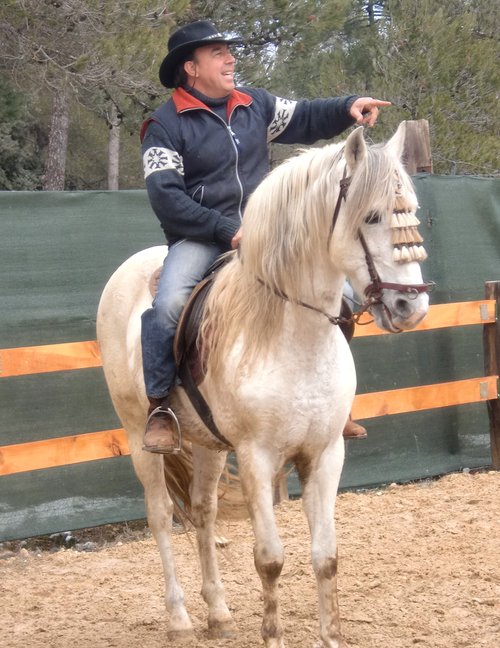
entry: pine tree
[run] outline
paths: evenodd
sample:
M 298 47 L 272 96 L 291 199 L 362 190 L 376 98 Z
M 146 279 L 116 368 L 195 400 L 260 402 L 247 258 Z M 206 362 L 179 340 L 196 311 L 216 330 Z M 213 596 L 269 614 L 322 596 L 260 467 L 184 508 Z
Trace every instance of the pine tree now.
M 37 138 L 36 125 L 30 115 L 25 96 L 15 91 L 4 77 L 0 75 L 0 190 L 31 190 L 40 188 L 41 166 Z

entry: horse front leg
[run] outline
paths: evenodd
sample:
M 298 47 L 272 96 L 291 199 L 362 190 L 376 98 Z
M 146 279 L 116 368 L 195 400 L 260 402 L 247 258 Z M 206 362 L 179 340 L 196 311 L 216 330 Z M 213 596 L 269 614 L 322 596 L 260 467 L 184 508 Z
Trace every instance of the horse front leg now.
M 337 491 L 344 459 L 344 443 L 341 436 L 335 443 L 325 449 L 321 456 L 311 462 L 309 475 L 303 489 L 303 505 L 308 521 L 311 534 L 311 549 L 312 563 L 316 578 L 318 591 L 321 647 L 326 648 L 349 648 L 341 635 L 337 588 L 337 573 L 338 565 L 334 515 Z
M 216 539 L 215 528 L 218 500 L 218 482 L 225 465 L 227 454 L 213 451 L 197 446 L 193 446 L 193 479 L 191 493 L 192 515 L 197 535 L 197 542 L 202 575 L 202 595 L 208 607 L 208 623 L 209 633 L 212 638 L 228 638 L 235 634 L 236 629 L 229 610 L 226 604 L 223 584 L 220 576 L 216 551 Z
M 263 454 L 259 454 L 258 458 L 247 449 L 238 453 L 238 470 L 244 493 L 249 509 L 255 538 L 254 551 L 254 562 L 263 587 L 263 619 L 261 632 L 266 648 L 284 648 L 283 629 L 281 621 L 280 606 L 278 592 L 278 584 L 284 561 L 284 551 L 278 532 L 273 510 L 273 479 L 275 472 L 271 460 L 267 461 Z
M 143 426 L 139 426 L 134 434 L 127 428 L 130 450 L 135 471 L 144 488 L 145 504 L 148 523 L 159 550 L 165 582 L 165 602 L 169 618 L 168 637 L 170 641 L 179 641 L 188 640 L 194 636 L 192 623 L 185 607 L 183 590 L 177 579 L 175 561 L 171 539 L 171 535 L 173 516 L 173 503 L 167 489 L 164 474 L 164 465 L 163 456 L 149 453 L 142 450 L 142 438 Z

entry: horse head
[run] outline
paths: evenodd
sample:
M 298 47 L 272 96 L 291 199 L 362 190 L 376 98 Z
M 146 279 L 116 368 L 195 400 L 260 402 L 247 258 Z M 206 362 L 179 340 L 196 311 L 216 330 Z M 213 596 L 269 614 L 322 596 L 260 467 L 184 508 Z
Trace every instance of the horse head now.
M 411 180 L 401 162 L 405 136 L 405 122 L 402 122 L 394 136 L 384 145 L 366 146 L 362 127 L 353 131 L 346 140 L 343 155 L 345 163 L 334 219 L 338 219 L 338 236 L 332 236 L 331 254 L 342 266 L 357 294 L 365 300 L 365 308 L 370 311 L 379 327 L 391 332 L 398 332 L 416 327 L 428 311 L 428 284 L 423 282 L 420 264 L 427 256 L 417 227 L 419 222 L 416 216 L 418 202 Z

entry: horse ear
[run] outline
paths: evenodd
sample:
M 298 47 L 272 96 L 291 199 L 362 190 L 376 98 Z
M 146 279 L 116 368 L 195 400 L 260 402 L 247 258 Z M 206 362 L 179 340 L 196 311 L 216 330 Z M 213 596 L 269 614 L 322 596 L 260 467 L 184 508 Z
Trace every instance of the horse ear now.
M 348 165 L 352 171 L 362 160 L 366 155 L 367 147 L 364 138 L 364 129 L 362 126 L 355 129 L 348 137 L 345 144 L 344 154 Z
M 386 146 L 398 159 L 401 159 L 403 154 L 405 142 L 406 134 L 406 121 L 402 121 L 399 125 L 397 131 L 387 143 Z

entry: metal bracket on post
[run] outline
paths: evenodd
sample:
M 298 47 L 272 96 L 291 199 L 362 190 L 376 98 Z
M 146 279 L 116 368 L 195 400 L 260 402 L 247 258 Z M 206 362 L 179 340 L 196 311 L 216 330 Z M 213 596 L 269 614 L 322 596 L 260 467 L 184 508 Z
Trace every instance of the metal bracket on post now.
M 486 321 L 489 319 L 489 316 L 487 304 L 480 304 L 480 316 L 481 320 Z

